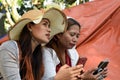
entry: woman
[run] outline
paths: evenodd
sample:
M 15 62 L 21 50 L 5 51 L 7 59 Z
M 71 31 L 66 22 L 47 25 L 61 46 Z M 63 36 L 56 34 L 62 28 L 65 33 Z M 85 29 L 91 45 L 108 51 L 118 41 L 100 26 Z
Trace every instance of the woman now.
M 9 37 L 11 40 L 4 42 L 0 47 L 0 72 L 3 77 L 4 80 L 41 80 L 42 75 L 43 77 L 44 70 L 44 66 L 42 60 L 42 46 L 40 45 L 47 43 L 52 36 L 58 32 L 55 32 L 50 34 L 51 31 L 53 31 L 53 29 L 57 29 L 60 27 L 65 27 L 67 23 L 66 24 L 66 19 L 65 14 L 60 11 L 60 10 L 53 8 L 52 8 L 47 11 L 46 12 L 38 10 L 31 10 L 25 13 L 21 18 L 9 32 Z M 57 20 L 56 18 L 57 16 Z M 58 25 L 60 26 L 57 26 Z
M 84 80 L 95 80 L 99 78 L 100 74 L 94 75 L 96 76 L 92 75 L 92 74 L 94 70 L 95 69 L 86 72 L 82 74 L 82 71 L 81 74 L 78 68 L 74 68 L 78 66 L 77 63 L 78 65 L 79 56 L 74 46 L 75 46 L 77 42 L 80 35 L 80 29 L 81 27 L 79 23 L 73 19 L 72 18 L 68 18 L 68 27 L 66 28 L 65 29 L 63 33 L 56 34 L 46 46 L 44 49 L 43 59 L 45 70 L 44 76 L 43 76 L 42 80 L 79 80 L 77 79 Z

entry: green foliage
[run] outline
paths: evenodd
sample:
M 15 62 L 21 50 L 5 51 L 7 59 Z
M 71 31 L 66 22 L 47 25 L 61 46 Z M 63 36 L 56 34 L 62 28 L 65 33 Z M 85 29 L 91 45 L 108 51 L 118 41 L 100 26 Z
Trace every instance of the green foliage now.
M 82 1 L 84 0 L 79 0 L 81 5 L 83 3 L 85 2 L 83 1 L 88 2 L 90 1 L 88 0 L 86 0 Z
M 32 0 L 23 0 L 25 1 L 20 0 L 18 0 L 22 2 L 20 2 L 21 4 L 19 5 L 21 5 L 19 9 L 18 8 L 18 13 L 21 15 L 25 13 L 25 12 L 30 10 L 33 9 Z
M 35 8 L 42 9 L 40 8 L 47 9 L 51 7 L 62 8 L 62 9 L 74 6 L 76 5 L 76 1 L 78 0 L 53 0 L 53 3 L 48 5 L 44 5 L 44 2 L 45 0 L 4 0 L 4 4 L 2 0 L 0 0 L 0 12 L 5 14 L 4 17 L 6 19 L 2 19 L 2 23 L 6 23 L 5 24 L 1 24 L 0 29 L 0 35 L 5 33 L 1 32 L 1 29 L 3 32 L 3 27 L 7 29 L 6 30 L 10 29 L 8 27 L 14 26 L 13 25 L 18 19 L 21 15 L 27 11 L 32 9 Z M 79 0 L 79 4 L 83 3 L 84 1 L 87 2 L 90 0 L 86 0 L 82 1 L 84 0 Z M 17 8 L 16 6 L 17 4 Z M 6 13 L 7 11 L 7 15 Z M 49 0 L 46 0 L 47 1 Z M 61 7 L 62 6 L 64 7 Z
M 23 2 L 23 0 L 18 0 L 17 3 L 20 7 L 21 6 Z
M 63 4 L 64 0 L 54 0 L 52 1 L 58 4 L 62 2 Z
M 77 0 L 65 0 L 65 3 L 71 5 Z

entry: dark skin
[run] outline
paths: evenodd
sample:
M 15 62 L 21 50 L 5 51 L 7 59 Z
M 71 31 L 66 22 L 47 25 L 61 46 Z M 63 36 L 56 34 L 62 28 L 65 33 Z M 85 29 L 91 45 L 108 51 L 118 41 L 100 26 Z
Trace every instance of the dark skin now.
M 98 80 L 101 76 L 102 74 L 103 78 L 107 77 L 107 68 L 104 69 L 104 70 L 99 73 L 95 75 L 93 75 L 93 72 L 97 69 L 93 69 L 86 71 L 88 72 L 84 72 L 81 76 L 82 79 L 77 79 L 80 80 Z

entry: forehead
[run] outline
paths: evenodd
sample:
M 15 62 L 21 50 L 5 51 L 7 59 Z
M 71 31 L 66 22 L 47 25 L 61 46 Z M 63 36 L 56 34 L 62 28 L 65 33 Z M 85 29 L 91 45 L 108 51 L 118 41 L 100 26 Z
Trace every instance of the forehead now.
M 50 20 L 46 18 L 43 18 L 41 22 L 46 22 L 50 23 Z
M 77 25 L 73 25 L 69 27 L 68 30 L 76 30 L 80 31 L 80 27 Z

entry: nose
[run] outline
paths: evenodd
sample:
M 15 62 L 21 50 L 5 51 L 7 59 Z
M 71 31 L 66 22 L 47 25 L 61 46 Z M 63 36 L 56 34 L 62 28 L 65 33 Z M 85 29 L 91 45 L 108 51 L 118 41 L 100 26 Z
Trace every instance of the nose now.
M 78 37 L 74 36 L 73 38 L 73 42 L 76 43 L 78 41 Z
M 51 32 L 51 28 L 49 27 L 47 28 L 48 32 Z

